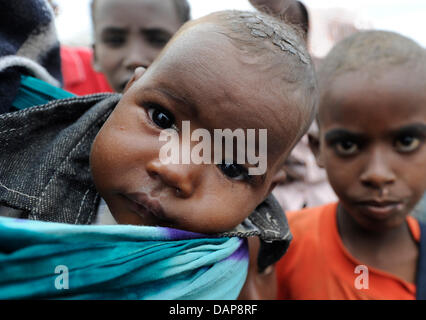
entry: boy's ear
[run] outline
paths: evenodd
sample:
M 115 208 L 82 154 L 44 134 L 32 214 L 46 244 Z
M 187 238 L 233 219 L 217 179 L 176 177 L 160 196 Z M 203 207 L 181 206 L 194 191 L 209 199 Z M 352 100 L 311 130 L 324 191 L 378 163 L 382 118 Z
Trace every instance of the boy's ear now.
M 272 192 L 272 191 L 278 184 L 282 184 L 286 181 L 287 175 L 284 168 L 281 168 L 274 176 L 272 180 L 271 185 L 269 189 L 268 194 Z
M 131 86 L 131 85 L 142 77 L 146 70 L 146 68 L 142 67 L 137 67 L 135 70 L 133 75 L 131 79 L 129 80 L 124 89 L 123 92 L 124 94 Z
M 320 142 L 318 135 L 309 133 L 308 136 L 308 140 L 310 149 L 314 155 L 317 164 L 320 168 L 324 168 L 324 166 L 320 150 L 321 149 Z

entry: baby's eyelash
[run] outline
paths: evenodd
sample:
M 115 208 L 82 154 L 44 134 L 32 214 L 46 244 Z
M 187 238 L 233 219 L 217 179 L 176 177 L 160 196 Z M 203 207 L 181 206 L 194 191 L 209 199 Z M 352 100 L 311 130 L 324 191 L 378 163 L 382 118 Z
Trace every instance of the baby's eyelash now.
M 169 128 L 174 130 L 179 131 L 179 130 L 175 123 L 175 117 L 171 112 L 159 105 L 158 104 L 149 102 L 150 103 L 144 103 L 143 105 L 147 112 L 150 119 L 154 124 L 160 128 L 165 129 L 169 129 Z M 159 115 L 163 115 L 163 117 L 158 117 Z
M 248 169 L 241 165 L 236 164 L 232 164 L 222 163 L 217 165 L 218 168 L 226 178 L 232 182 L 246 182 L 251 184 L 255 182 L 252 176 L 248 174 Z M 229 166 L 233 166 L 239 168 L 236 170 L 238 170 L 242 171 L 236 176 L 232 177 L 232 174 L 236 173 L 234 172 L 228 172 L 227 174 L 227 169 L 229 169 Z M 240 177 L 237 179 L 235 178 Z

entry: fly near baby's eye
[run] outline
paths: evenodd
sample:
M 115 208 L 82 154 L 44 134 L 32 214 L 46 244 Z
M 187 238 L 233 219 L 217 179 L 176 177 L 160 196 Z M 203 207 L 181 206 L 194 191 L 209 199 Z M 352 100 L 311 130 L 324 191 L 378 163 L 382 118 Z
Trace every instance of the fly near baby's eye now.
M 405 135 L 396 139 L 394 144 L 397 151 L 405 153 L 406 152 L 411 152 L 417 149 L 421 143 L 420 139 L 410 135 Z
M 344 140 L 337 142 L 335 145 L 336 152 L 341 155 L 347 156 L 355 154 L 357 151 L 358 153 L 359 148 L 358 144 L 350 140 Z
M 147 112 L 150 118 L 154 123 L 154 124 L 163 129 L 174 128 L 175 128 L 175 119 L 173 115 L 169 112 L 165 110 L 155 107 L 149 107 Z
M 240 165 L 236 164 L 222 163 L 223 164 L 218 164 L 218 168 L 221 170 L 224 175 L 233 180 L 238 180 L 236 181 L 245 180 L 249 179 L 248 174 L 248 170 L 244 167 Z

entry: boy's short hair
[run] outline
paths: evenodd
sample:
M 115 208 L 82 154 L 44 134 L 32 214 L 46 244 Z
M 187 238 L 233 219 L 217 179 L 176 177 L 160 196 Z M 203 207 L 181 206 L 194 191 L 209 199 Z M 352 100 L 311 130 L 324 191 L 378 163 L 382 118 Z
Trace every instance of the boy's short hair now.
M 344 39 L 335 45 L 329 53 L 321 62 L 318 69 L 318 75 L 322 91 L 326 91 L 329 86 L 336 77 L 349 72 L 358 71 L 362 71 L 369 75 L 373 76 L 392 67 L 403 65 L 407 65 L 421 66 L 425 64 L 425 49 L 413 40 L 394 32 L 377 31 L 364 31 L 358 32 Z
M 190 6 L 187 0 L 170 0 L 174 3 L 177 15 L 181 23 L 183 24 L 191 19 L 191 13 Z M 97 1 L 101 1 L 102 0 L 91 0 L 90 7 L 92 24 L 94 25 L 94 15 L 96 4 Z

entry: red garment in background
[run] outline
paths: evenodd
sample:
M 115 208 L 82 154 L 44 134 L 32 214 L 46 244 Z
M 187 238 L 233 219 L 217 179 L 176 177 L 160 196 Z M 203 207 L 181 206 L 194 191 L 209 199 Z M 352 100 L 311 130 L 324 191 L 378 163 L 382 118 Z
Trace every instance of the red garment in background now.
M 73 47 L 61 46 L 61 54 L 62 72 L 64 83 L 64 89 L 77 95 L 83 95 L 102 92 L 113 92 L 104 75 L 94 70 L 92 64 L 92 57 L 93 53 L 90 48 L 82 47 Z

